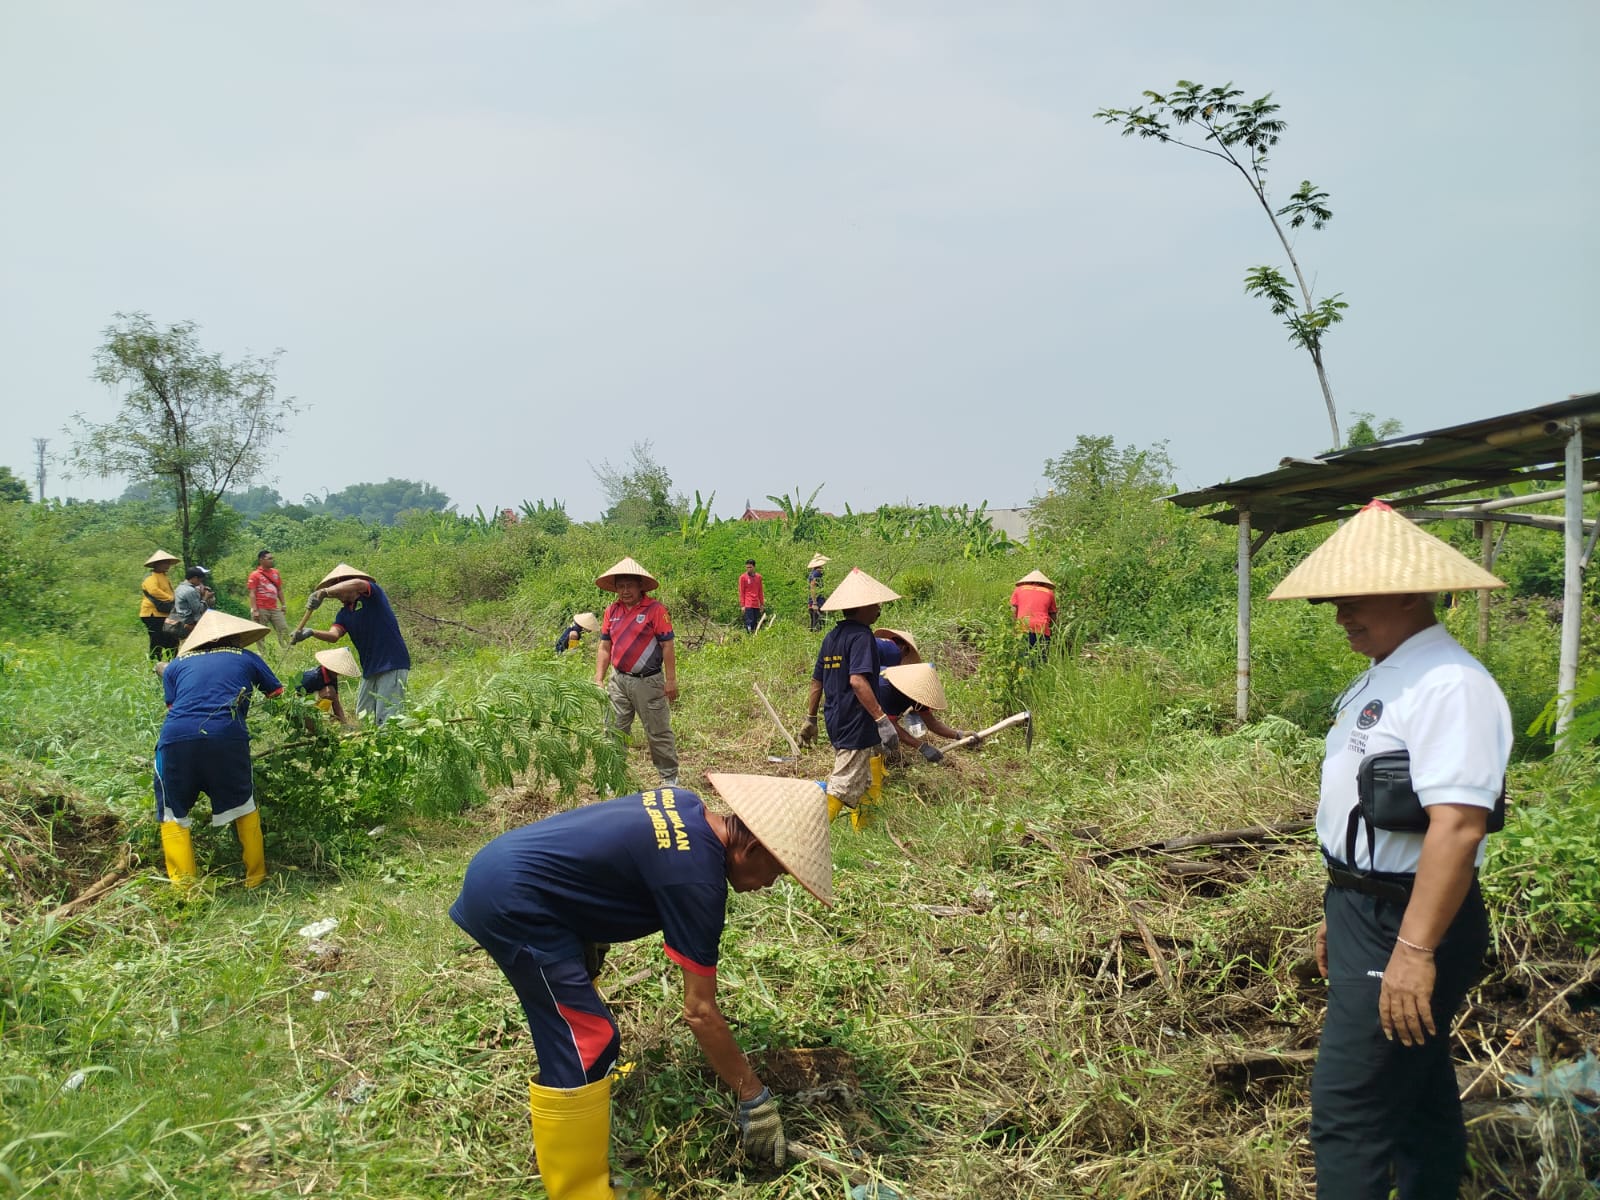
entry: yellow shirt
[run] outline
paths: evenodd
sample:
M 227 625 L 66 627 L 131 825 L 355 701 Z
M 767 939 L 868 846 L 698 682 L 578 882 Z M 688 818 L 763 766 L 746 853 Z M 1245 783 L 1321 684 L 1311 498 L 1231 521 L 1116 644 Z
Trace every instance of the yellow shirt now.
M 165 615 L 152 603 L 150 597 L 155 597 L 171 605 L 175 597 L 172 583 L 165 572 L 152 571 L 143 583 L 139 613 L 140 618 Z

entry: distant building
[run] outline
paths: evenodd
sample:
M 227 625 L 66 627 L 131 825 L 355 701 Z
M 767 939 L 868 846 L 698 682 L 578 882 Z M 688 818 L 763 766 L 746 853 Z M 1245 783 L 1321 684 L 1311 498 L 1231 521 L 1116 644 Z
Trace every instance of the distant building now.
M 985 516 L 990 520 L 992 528 L 998 532 L 1003 532 L 1011 541 L 1026 542 L 1029 536 L 1031 517 L 1031 508 L 990 508 L 985 510 Z
M 739 519 L 745 521 L 760 521 L 783 520 L 787 514 L 781 509 L 757 509 L 747 506 Z

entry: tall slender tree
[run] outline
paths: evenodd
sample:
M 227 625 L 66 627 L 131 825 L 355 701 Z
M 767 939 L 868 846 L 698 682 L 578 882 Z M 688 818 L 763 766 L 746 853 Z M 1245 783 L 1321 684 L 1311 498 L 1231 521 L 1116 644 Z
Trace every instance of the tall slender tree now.
M 1339 293 L 1315 299 L 1284 226 L 1294 231 L 1307 224 L 1319 231 L 1333 218 L 1327 194 L 1305 179 L 1283 207 L 1274 208 L 1267 191 L 1267 158 L 1287 127 L 1269 93 L 1250 102 L 1241 102 L 1244 92 L 1228 84 L 1215 87 L 1180 79 L 1171 93 L 1143 92 L 1147 103 L 1127 109 L 1104 108 L 1094 117 L 1121 130 L 1122 135 L 1154 139 L 1213 157 L 1235 170 L 1252 191 L 1282 245 L 1298 284 L 1299 301 L 1281 269 L 1268 265 L 1252 267 L 1245 276 L 1245 292 L 1265 299 L 1274 315 L 1282 318 L 1292 343 L 1306 350 L 1313 361 L 1325 403 L 1335 448 L 1341 445 L 1335 402 L 1323 360 L 1323 338 L 1329 328 L 1343 320 L 1346 304 Z
M 146 313 L 118 313 L 95 354 L 94 378 L 121 392 L 120 408 L 113 420 L 97 424 L 78 412 L 67 430 L 74 440 L 67 459 L 77 472 L 102 476 L 121 475 L 168 490 L 174 501 L 181 552 L 189 563 L 213 558 L 221 551 L 227 525 L 218 509 L 225 491 L 247 488 L 266 471 L 271 443 L 297 408 L 291 399 L 278 395 L 275 374 L 280 351 L 266 357 L 246 357 L 232 364 L 202 348 L 192 320 L 160 329 Z

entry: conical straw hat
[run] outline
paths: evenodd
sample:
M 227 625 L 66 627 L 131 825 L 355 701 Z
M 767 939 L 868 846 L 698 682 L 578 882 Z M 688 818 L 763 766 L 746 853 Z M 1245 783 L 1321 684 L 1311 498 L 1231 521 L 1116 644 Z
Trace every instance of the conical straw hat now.
M 1418 593 L 1502 588 L 1506 584 L 1435 536 L 1424 531 L 1380 500 L 1373 500 L 1301 562 L 1271 593 L 1267 599 L 1327 599 L 1345 596 Z
M 637 561 L 630 557 L 625 557 L 596 579 L 595 583 L 598 588 L 612 592 L 616 592 L 615 576 L 620 575 L 632 575 L 640 577 L 643 582 L 643 591 L 648 592 L 659 588 L 659 581 L 641 566 Z
M 1035 584 L 1056 588 L 1056 584 L 1040 571 L 1035 569 L 1017 581 L 1018 586 L 1025 584 Z
M 181 561 L 178 556 L 173 555 L 163 550 L 159 549 L 145 561 L 144 565 L 151 568 L 155 568 L 162 564 L 173 564 Z
M 766 848 L 803 887 L 825 905 L 832 905 L 833 878 L 826 795 L 815 781 L 742 774 L 708 773 L 707 778 L 720 796 Z
M 573 619 L 575 624 L 586 631 L 591 633 L 598 632 L 600 628 L 600 622 L 594 613 L 585 611 L 577 614 Z
M 885 668 L 882 672 L 883 678 L 912 700 L 930 709 L 941 710 L 947 707 L 947 699 L 934 667 L 930 664 L 920 662 Z
M 914 638 L 907 632 L 887 627 L 883 627 L 874 630 L 874 637 L 895 640 L 903 644 L 903 652 L 902 663 L 914 663 L 922 661 L 919 648 Z
M 317 589 L 323 589 L 344 581 L 352 579 L 361 579 L 370 582 L 375 582 L 372 576 L 346 563 L 341 562 L 326 576 L 317 585 Z
M 820 567 L 832 561 L 828 556 L 818 553 L 807 563 L 807 568 L 811 569 Z
M 341 646 L 316 652 L 314 658 L 322 666 L 335 674 L 348 678 L 359 678 L 362 672 L 350 648 Z
M 187 655 L 208 646 L 226 641 L 233 645 L 243 647 L 265 638 L 269 632 L 268 628 L 211 608 L 205 612 L 182 645 L 179 655 Z
M 853 568 L 820 607 L 822 611 L 843 611 L 901 599 L 899 595 L 859 568 Z

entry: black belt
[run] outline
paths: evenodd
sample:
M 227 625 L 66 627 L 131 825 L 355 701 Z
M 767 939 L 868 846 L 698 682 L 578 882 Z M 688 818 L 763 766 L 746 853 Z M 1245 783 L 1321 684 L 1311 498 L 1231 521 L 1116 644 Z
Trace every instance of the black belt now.
M 646 678 L 661 674 L 663 667 L 660 663 L 655 666 L 639 672 L 631 672 L 618 670 L 618 673 L 633 678 Z
M 1331 858 L 1326 858 L 1330 886 L 1370 896 L 1403 906 L 1409 902 L 1416 875 L 1409 873 L 1359 872 Z

